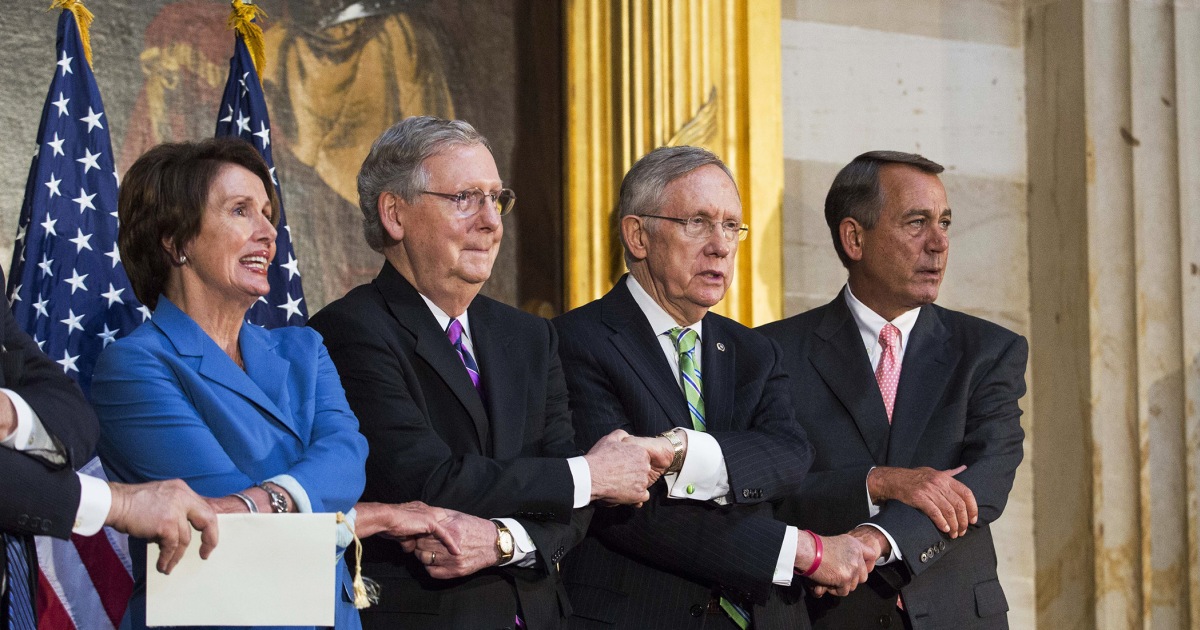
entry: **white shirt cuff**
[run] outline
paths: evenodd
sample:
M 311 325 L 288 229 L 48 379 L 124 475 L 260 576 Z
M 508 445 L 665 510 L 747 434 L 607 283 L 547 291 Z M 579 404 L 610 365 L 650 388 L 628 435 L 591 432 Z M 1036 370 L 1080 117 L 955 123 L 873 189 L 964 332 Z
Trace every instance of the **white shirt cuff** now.
M 728 474 L 720 445 L 711 434 L 692 430 L 682 429 L 687 434 L 687 453 L 679 474 L 666 474 L 663 478 L 668 488 L 668 497 L 704 501 L 724 498 L 729 492 Z
M 22 451 L 28 449 L 32 428 L 31 418 L 34 414 L 31 408 L 21 396 L 12 390 L 5 388 L 0 388 L 0 392 L 4 393 L 11 401 L 15 410 L 15 426 L 12 432 L 0 442 L 0 446 Z
M 532 567 L 536 562 L 536 546 L 522 525 L 516 520 L 509 518 L 497 518 L 496 520 L 501 522 L 508 528 L 514 539 L 514 554 L 512 558 L 501 566 L 515 565 L 524 568 Z
M 798 528 L 794 526 L 786 526 L 785 534 L 773 577 L 773 583 L 778 585 L 787 586 L 791 584 L 794 573 L 794 567 L 798 541 Z
M 290 475 L 282 474 L 268 479 L 264 481 L 274 483 L 288 492 L 297 511 L 301 513 L 312 513 L 312 508 L 311 503 L 307 493 L 295 478 Z
M 590 467 L 583 455 L 566 459 L 568 464 L 574 485 L 573 508 L 578 509 L 586 506 L 590 503 L 591 497 L 591 484 Z
M 111 488 L 104 480 L 77 472 L 80 482 L 80 500 L 72 530 L 76 534 L 83 536 L 91 536 L 99 532 L 104 525 L 111 508 L 112 498 Z
M 891 551 L 886 558 L 877 558 L 875 565 L 880 566 L 892 563 L 902 559 L 902 554 L 892 536 L 883 528 L 873 523 L 864 523 L 859 526 L 863 525 L 875 528 L 883 534 L 889 543 Z
M 869 514 L 869 517 L 873 518 L 879 513 L 880 507 L 874 504 L 869 491 L 869 485 L 864 479 L 864 487 L 866 495 Z M 868 478 L 870 474 L 876 467 L 872 467 L 867 474 Z

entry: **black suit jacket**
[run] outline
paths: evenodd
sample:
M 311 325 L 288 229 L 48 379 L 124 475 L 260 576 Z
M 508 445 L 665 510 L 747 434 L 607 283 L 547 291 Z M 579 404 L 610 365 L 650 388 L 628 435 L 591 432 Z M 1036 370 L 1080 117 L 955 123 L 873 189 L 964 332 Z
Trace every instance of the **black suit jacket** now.
M 9 309 L 4 308 L 0 328 L 0 386 L 18 393 L 37 414 L 46 430 L 62 447 L 66 460 L 62 465 L 52 464 L 36 456 L 0 446 L 0 529 L 5 533 L 25 536 L 42 535 L 66 539 L 70 536 L 80 499 L 80 483 L 74 470 L 88 461 L 93 454 L 98 437 L 98 423 L 93 411 L 74 382 L 63 374 L 62 368 L 43 354 L 29 336 L 20 329 Z M 37 570 L 31 540 L 27 538 L 26 551 L 32 573 Z M 4 549 L 0 549 L 0 572 L 4 572 L 7 562 Z M 8 606 L 4 600 L 0 618 L 7 618 Z M 0 287 L 5 283 L 0 272 Z
M 375 280 L 327 306 L 309 321 L 322 334 L 370 447 L 363 500 L 396 503 L 416 500 L 485 518 L 514 517 L 526 530 L 538 548 L 535 568 L 495 567 L 461 579 L 445 581 L 430 578 L 421 564 L 396 543 L 377 537 L 364 541 L 364 573 L 383 587 L 382 603 L 362 611 L 364 626 L 416 628 L 498 628 L 512 625 L 519 598 L 522 616 L 531 630 L 560 627 L 570 611 L 556 565 L 583 535 L 589 512 L 573 510 L 573 484 L 566 458 L 580 454 L 574 443 L 556 337 L 550 322 L 478 295 L 468 309 L 472 339 L 484 389 L 482 401 L 461 361 L 419 293 L 388 263 Z
M 933 305 L 923 307 L 907 342 L 891 426 L 857 325 L 842 294 L 823 307 L 762 327 L 761 331 L 781 344 L 800 421 L 816 447 L 816 458 L 799 497 L 785 505 L 782 515 L 790 521 L 825 535 L 843 533 L 868 520 L 881 526 L 895 539 L 904 560 L 876 569 L 868 583 L 844 599 L 827 597 L 809 602 L 816 628 L 874 627 L 882 616 L 895 615 L 895 596 L 899 588 L 914 628 L 1005 628 L 1008 606 L 997 578 L 996 558 L 989 524 L 1001 515 L 1023 454 L 1018 400 L 1025 392 L 1024 373 L 1028 351 L 1026 339 L 990 322 Z M 885 503 L 876 517 L 870 518 L 864 480 L 874 466 L 954 468 L 962 464 L 969 468 L 956 477 L 972 490 L 979 507 L 979 520 L 964 536 L 953 540 L 940 532 L 922 512 L 895 500 Z
M 730 484 L 729 505 L 667 498 L 664 483 L 651 487 L 651 500 L 643 507 L 597 508 L 588 537 L 562 564 L 574 611 L 572 627 L 661 628 L 695 628 L 715 622 L 700 611 L 715 590 L 751 608 L 756 629 L 806 627 L 802 589 L 773 586 L 772 580 L 786 525 L 774 517 L 773 503 L 797 491 L 812 458 L 811 449 L 791 410 L 779 346 L 733 321 L 712 313 L 703 318 L 702 367 L 707 428 L 722 448 Z M 635 435 L 652 436 L 677 426 L 692 428 L 686 400 L 650 326 L 622 279 L 606 296 L 555 319 L 578 443 L 585 448 L 618 427 Z

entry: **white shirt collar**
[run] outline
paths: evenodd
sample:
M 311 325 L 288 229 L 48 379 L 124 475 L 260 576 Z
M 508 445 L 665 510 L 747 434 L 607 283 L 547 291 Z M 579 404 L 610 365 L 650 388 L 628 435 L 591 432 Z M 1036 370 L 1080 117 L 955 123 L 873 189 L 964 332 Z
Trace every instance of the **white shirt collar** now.
M 656 335 L 662 335 L 673 328 L 679 327 L 678 323 L 649 295 L 632 274 L 628 274 L 626 284 L 634 299 L 647 319 Z M 696 332 L 698 341 L 702 336 L 702 320 L 683 327 L 687 327 Z
M 905 312 L 889 322 L 864 304 L 855 297 L 848 282 L 845 286 L 846 302 L 856 322 L 869 356 L 874 356 L 873 352 L 878 342 L 880 332 L 886 324 L 891 323 L 901 332 L 900 345 L 900 357 L 907 346 L 910 334 L 915 325 L 920 311 L 919 307 Z
M 418 292 L 421 297 L 438 322 L 440 328 L 444 333 L 449 326 L 450 322 L 452 318 L 426 296 Z M 470 325 L 467 311 L 465 311 L 457 318 L 463 328 L 463 333 L 470 341 Z

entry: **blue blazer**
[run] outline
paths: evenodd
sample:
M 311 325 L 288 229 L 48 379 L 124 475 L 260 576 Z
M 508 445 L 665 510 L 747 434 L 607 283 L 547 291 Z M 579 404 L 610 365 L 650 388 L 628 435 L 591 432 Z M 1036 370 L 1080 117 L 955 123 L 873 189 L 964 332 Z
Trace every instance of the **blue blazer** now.
M 291 327 L 270 330 L 244 323 L 238 337 L 245 368 L 243 372 L 191 318 L 162 296 L 151 320 L 103 351 L 96 366 L 91 394 L 101 425 L 100 454 L 109 475 L 116 480 L 133 483 L 182 477 L 200 495 L 219 498 L 278 475 L 290 475 L 305 489 L 313 512 L 350 511 L 364 488 L 367 445 L 348 406 L 340 380 L 318 334 L 311 329 Z M 122 627 L 144 628 L 144 544 L 130 545 L 137 585 Z M 346 594 L 350 576 L 340 562 L 337 628 L 359 628 L 358 615 Z

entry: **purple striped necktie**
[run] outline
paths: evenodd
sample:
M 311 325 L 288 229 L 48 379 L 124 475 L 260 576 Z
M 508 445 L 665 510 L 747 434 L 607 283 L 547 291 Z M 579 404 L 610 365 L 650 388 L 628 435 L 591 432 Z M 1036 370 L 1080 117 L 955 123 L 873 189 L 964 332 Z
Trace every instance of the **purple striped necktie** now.
M 447 337 L 457 352 L 467 371 L 472 383 L 478 392 L 482 395 L 480 374 L 478 366 L 475 360 L 471 354 L 463 344 L 463 328 L 461 322 L 456 319 L 452 319 L 446 331 Z

